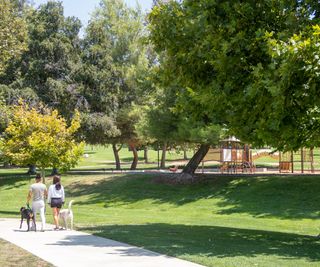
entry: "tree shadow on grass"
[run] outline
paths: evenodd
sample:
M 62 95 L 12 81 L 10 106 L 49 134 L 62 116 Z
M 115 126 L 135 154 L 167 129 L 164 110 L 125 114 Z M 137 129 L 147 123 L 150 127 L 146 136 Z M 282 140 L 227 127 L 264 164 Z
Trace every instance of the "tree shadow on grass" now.
M 129 157 L 131 156 L 127 157 L 121 157 L 121 162 L 123 163 L 127 163 L 128 164 L 132 162 L 133 161 L 133 157 Z M 145 159 L 141 156 L 138 156 L 138 161 L 140 161 L 140 162 L 144 160 Z
M 13 215 L 18 215 L 16 216 L 20 215 L 20 212 L 18 211 L 6 211 L 0 210 L 0 214 L 8 215 L 12 216 Z
M 310 236 L 304 236 L 295 234 L 267 231 L 243 229 L 225 227 L 209 226 L 195 226 L 164 224 L 149 224 L 145 225 L 109 225 L 94 227 L 81 227 L 79 230 L 88 231 L 96 235 L 143 247 L 153 251 L 163 253 L 172 256 L 179 257 L 187 255 L 194 256 L 204 255 L 206 257 L 215 257 L 219 258 L 243 256 L 250 257 L 274 255 L 282 258 L 293 259 L 299 259 L 303 258 L 307 261 L 315 262 L 320 260 L 320 239 Z
M 210 176 L 197 183 L 189 185 L 176 185 L 156 183 L 152 179 L 159 176 L 159 174 L 127 174 L 107 176 L 107 178 L 97 180 L 89 184 L 84 184 L 74 183 L 68 186 L 68 193 L 70 197 L 74 197 L 86 195 L 88 197 L 85 203 L 78 202 L 79 205 L 85 205 L 105 202 L 105 206 L 109 205 L 108 203 L 120 202 L 126 204 L 135 202 L 146 199 L 151 199 L 154 204 L 167 203 L 177 205 L 182 205 L 196 201 L 200 199 L 215 199 L 219 201 L 217 205 L 221 209 L 215 212 L 222 214 L 243 213 L 248 213 L 257 217 L 276 217 L 285 219 L 319 218 L 319 209 L 320 195 L 317 190 L 320 186 L 320 180 L 318 176 L 287 176 L 283 177 L 275 176 L 254 177 L 248 176 L 235 177 L 227 176 Z
M 320 217 L 319 210 L 320 194 L 319 196 L 320 181 L 319 176 L 309 175 L 311 176 L 290 176 L 269 176 L 238 179 L 230 182 L 221 192 L 223 199 L 218 205 L 223 208 L 219 213 L 221 214 L 244 213 L 248 213 L 257 217 L 279 217 L 291 219 L 294 218 L 298 219 L 303 218 L 307 218 L 316 219 Z M 228 207 L 231 203 L 232 207 Z
M 1 180 L 10 179 L 14 179 L 25 178 L 29 178 L 32 176 L 25 173 L 19 173 L 5 172 L 1 172 L 0 175 L 0 182 Z
M 92 169 L 74 169 L 67 172 L 66 174 L 71 175 L 83 176 L 94 175 L 101 175 L 106 176 L 107 173 L 106 172 L 107 169 L 99 168 L 94 168 Z
M 89 184 L 83 184 L 73 183 L 68 186 L 68 193 L 70 197 L 86 196 L 89 195 L 89 199 L 82 203 L 77 200 L 77 204 L 89 205 L 103 202 L 110 203 L 120 201 L 124 203 L 133 203 L 145 199 L 152 199 L 154 203 L 170 203 L 179 205 L 181 204 L 190 202 L 202 197 L 202 192 L 195 192 L 195 189 L 191 187 L 178 187 L 171 185 L 152 183 L 153 174 L 138 173 L 140 174 L 128 174 L 112 175 L 112 174 L 105 179 L 100 179 Z
M 139 165 L 153 165 L 153 166 L 157 164 L 157 162 L 150 162 L 146 163 L 143 161 L 139 161 L 141 162 L 138 162 L 137 168 L 139 168 Z M 114 166 L 115 166 L 115 163 L 113 162 L 99 162 L 94 164 L 98 165 L 102 165 L 109 166 L 107 165 Z M 121 162 L 121 165 L 129 166 L 129 167 L 131 166 L 131 162 Z
M 0 176 L 0 188 L 4 188 L 4 190 L 9 190 L 20 187 L 24 186 L 29 183 L 30 183 L 30 180 L 35 176 L 31 176 L 26 174 L 19 174 L 5 173 L 1 173 Z
M 182 158 L 177 158 L 175 159 L 166 159 L 166 163 L 175 162 L 185 162 L 189 161 Z M 121 157 L 121 161 L 125 163 L 131 163 L 133 161 L 133 157 Z M 144 157 L 140 156 L 139 155 L 138 159 L 140 164 L 144 164 L 144 159 L 145 161 Z M 160 162 L 160 159 L 159 160 Z
M 66 172 L 69 174 L 73 174 L 84 175 L 89 173 L 96 172 L 101 172 L 101 173 L 105 172 L 109 172 L 111 171 L 116 172 L 127 171 L 131 171 L 130 169 L 131 165 L 129 164 L 123 164 L 120 170 L 116 170 L 115 166 L 114 168 L 113 168 L 109 166 L 106 166 L 106 168 L 96 166 L 96 167 L 91 168 L 85 167 L 87 168 L 75 168 Z M 132 171 L 134 172 L 135 171 L 152 170 L 156 170 L 157 168 L 157 167 L 154 163 L 153 165 L 149 163 L 150 165 L 151 166 L 140 168 L 135 168 L 137 169 Z M 104 165 L 106 164 L 102 164 L 100 165 Z

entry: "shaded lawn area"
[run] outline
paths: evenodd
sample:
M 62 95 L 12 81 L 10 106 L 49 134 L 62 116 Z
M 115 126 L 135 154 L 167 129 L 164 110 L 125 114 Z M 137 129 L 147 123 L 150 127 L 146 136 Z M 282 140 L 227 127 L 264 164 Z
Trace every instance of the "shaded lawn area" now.
M 313 237 L 274 231 L 252 230 L 230 227 L 163 224 L 130 225 L 107 225 L 95 227 L 81 227 L 81 230 L 90 232 L 97 235 L 134 244 L 148 249 L 202 264 L 206 266 L 252 266 L 256 265 L 261 266 L 319 266 L 320 254 L 319 250 L 320 246 L 320 241 Z
M 156 183 L 154 178 L 159 174 L 136 174 L 108 175 L 103 173 L 90 175 L 63 175 L 63 183 L 66 189 L 67 202 L 71 199 L 75 200 L 73 208 L 77 228 L 101 236 L 128 243 L 209 266 L 320 266 L 320 240 L 315 237 L 320 231 L 319 214 L 319 196 L 320 176 L 243 176 L 239 177 L 223 176 L 201 176 L 198 183 L 191 185 L 175 185 Z M 0 217 L 17 217 L 18 208 L 25 202 L 27 189 L 30 183 L 28 177 L 7 177 L 0 179 Z M 47 219 L 52 222 L 51 211 L 47 208 Z

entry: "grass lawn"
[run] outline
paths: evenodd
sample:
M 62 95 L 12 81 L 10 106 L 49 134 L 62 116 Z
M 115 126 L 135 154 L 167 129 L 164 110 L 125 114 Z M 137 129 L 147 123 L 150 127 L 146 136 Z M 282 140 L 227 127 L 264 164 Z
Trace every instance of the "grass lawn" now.
M 54 265 L 52 265 L 39 258 L 20 248 L 2 239 L 0 239 L 0 266 L 23 267 L 50 267 Z
M 115 169 L 114 159 L 114 155 L 111 147 L 99 146 L 86 146 L 84 153 L 88 155 L 88 158 L 84 158 L 78 165 L 75 169 Z M 144 163 L 143 155 L 144 151 L 138 151 L 139 161 L 137 169 L 148 169 L 152 168 L 154 169 L 158 167 L 158 152 L 149 148 L 148 153 L 149 163 Z M 131 163 L 133 159 L 133 155 L 131 151 L 129 151 L 127 147 L 123 147 L 120 151 L 119 154 L 121 162 L 121 169 L 130 169 Z M 167 166 L 171 165 L 175 161 L 183 161 L 183 151 L 172 151 L 167 151 L 166 160 Z M 191 158 L 194 152 L 190 150 L 187 153 L 188 157 Z M 161 150 L 159 156 L 161 159 Z
M 320 184 L 320 176 L 244 176 L 238 177 L 212 176 L 194 185 L 171 185 L 153 182 L 157 174 L 109 175 L 105 174 L 85 175 L 70 175 L 63 175 L 63 183 L 66 188 L 67 200 L 74 199 L 75 228 L 97 235 L 125 242 L 208 266 L 320 266 L 320 240 L 314 237 L 320 232 L 319 211 L 320 196 L 319 192 Z M 29 178 L 20 174 L 0 173 L 0 217 L 19 217 L 18 210 L 25 200 L 30 182 Z M 52 223 L 51 212 L 48 208 L 47 220 Z

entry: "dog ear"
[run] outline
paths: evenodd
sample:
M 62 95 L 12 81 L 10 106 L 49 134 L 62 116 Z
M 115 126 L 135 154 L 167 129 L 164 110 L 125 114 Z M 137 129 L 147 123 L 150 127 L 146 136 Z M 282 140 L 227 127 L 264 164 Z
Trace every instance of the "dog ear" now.
M 25 207 L 21 207 L 20 210 L 21 211 L 25 209 Z

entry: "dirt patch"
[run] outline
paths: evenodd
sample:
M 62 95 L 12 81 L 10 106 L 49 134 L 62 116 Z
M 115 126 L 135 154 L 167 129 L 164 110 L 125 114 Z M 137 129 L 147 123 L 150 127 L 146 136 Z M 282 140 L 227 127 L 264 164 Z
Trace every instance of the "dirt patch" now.
M 197 174 L 191 177 L 186 178 L 186 179 L 180 177 L 181 173 L 166 173 L 164 174 L 160 174 L 154 177 L 152 180 L 153 183 L 164 184 L 178 185 L 193 184 L 200 183 L 205 181 L 209 179 L 211 180 L 216 177 L 215 176 L 211 175 L 210 176 L 201 174 Z
M 39 258 L 20 248 L 2 239 L 0 239 L 0 266 L 10 266 L 23 267 L 27 266 L 32 267 L 49 267 L 54 266 L 49 263 Z

